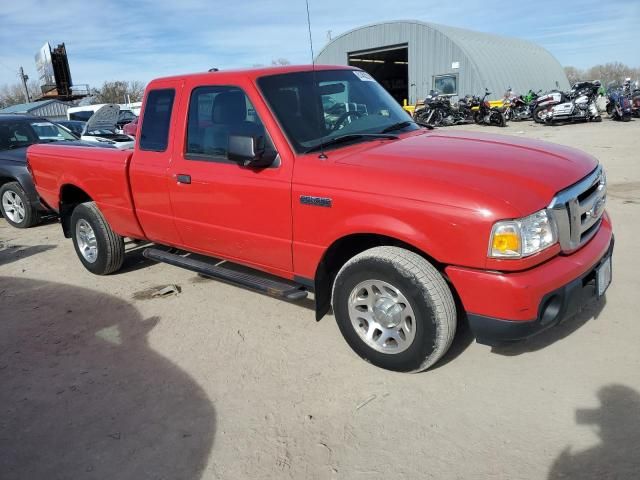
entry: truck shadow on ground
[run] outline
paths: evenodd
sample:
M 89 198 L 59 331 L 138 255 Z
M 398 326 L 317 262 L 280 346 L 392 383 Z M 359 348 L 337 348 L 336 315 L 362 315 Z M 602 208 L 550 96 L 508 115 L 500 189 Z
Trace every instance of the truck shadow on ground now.
M 509 356 L 514 356 L 536 351 L 540 350 L 569 336 L 591 320 L 596 320 L 600 315 L 606 304 L 606 296 L 600 300 L 592 302 L 587 305 L 577 314 L 567 319 L 558 325 L 552 327 L 535 336 L 524 341 L 516 342 L 497 347 L 493 347 L 491 351 L 500 355 Z
M 0 277 L 0 441 L 0 472 L 3 479 L 140 479 L 144 478 L 197 479 L 201 477 L 213 444 L 216 421 L 214 407 L 206 394 L 188 374 L 149 347 L 146 336 L 160 320 L 156 318 L 143 319 L 135 308 L 116 297 L 78 287 L 28 279 Z
M 25 246 L 14 244 L 7 244 L 0 241 L 0 266 L 8 264 L 52 249 L 56 248 L 56 245 L 45 245 Z
M 614 479 L 619 480 L 630 480 L 639 478 L 640 472 L 640 394 L 631 388 L 613 383 L 598 390 L 599 408 L 576 410 L 576 423 L 594 429 L 600 438 L 600 444 L 587 449 L 575 451 L 570 447 L 565 448 L 551 466 L 548 479 L 553 480 L 567 479 L 598 480 Z

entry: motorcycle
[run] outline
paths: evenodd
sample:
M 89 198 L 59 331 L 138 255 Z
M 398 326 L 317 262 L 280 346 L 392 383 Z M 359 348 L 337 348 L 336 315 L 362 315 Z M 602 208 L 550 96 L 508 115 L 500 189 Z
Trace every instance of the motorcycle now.
M 492 107 L 489 101 L 485 100 L 487 96 L 492 94 L 485 88 L 485 94 L 481 99 L 478 97 L 473 97 L 472 106 L 472 111 L 474 111 L 474 120 L 475 124 L 493 125 L 501 127 L 506 127 L 506 119 L 503 110 L 498 107 Z
M 637 80 L 634 84 L 629 86 L 631 101 L 632 115 L 636 117 L 640 117 L 640 86 Z
M 531 90 L 525 95 L 515 95 L 510 86 L 505 94 L 505 103 L 506 107 L 505 116 L 507 120 L 519 121 L 531 119 L 532 113 L 531 105 L 534 99 L 539 95 Z
M 423 108 L 417 109 L 414 114 L 414 119 L 419 125 L 438 126 L 448 126 L 465 123 L 469 122 L 470 115 L 465 108 L 465 103 L 461 100 L 455 105 L 451 103 L 450 97 L 441 95 L 436 91 L 432 90 L 425 99 Z
M 545 114 L 543 118 L 546 124 L 550 124 L 558 122 L 589 121 L 594 121 L 599 122 L 602 120 L 595 101 L 601 86 L 599 81 L 581 82 L 573 87 L 571 93 L 572 100 L 552 106 Z
M 631 101 L 629 97 L 630 89 L 628 85 L 621 87 L 612 82 L 608 86 L 608 92 L 606 109 L 608 116 L 614 120 L 619 120 L 625 122 L 631 121 L 632 111 Z
M 545 117 L 550 110 L 556 105 L 562 104 L 570 99 L 569 95 L 557 90 L 550 91 L 537 97 L 533 106 L 532 112 L 532 116 L 535 122 L 540 124 L 545 123 Z

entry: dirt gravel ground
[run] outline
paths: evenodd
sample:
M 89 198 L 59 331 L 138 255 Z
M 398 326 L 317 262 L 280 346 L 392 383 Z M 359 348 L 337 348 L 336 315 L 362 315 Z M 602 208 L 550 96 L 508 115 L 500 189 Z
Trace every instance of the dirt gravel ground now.
M 96 277 L 85 271 L 54 221 L 22 232 L 0 220 L 0 473 L 2 479 L 386 479 L 640 479 L 640 247 L 640 120 L 623 125 L 605 119 L 603 123 L 548 127 L 516 122 L 503 129 L 471 126 L 465 128 L 547 140 L 577 147 L 597 156 L 607 168 L 609 183 L 609 210 L 615 225 L 614 281 L 605 298 L 561 326 L 527 342 L 499 350 L 475 344 L 463 328 L 449 354 L 434 370 L 414 375 L 386 372 L 361 361 L 344 343 L 332 316 L 316 324 L 310 300 L 295 305 L 204 278 L 174 267 L 144 261 L 139 246 L 131 244 L 124 272 L 107 277 Z M 151 298 L 152 290 L 171 284 L 180 286 L 180 294 Z

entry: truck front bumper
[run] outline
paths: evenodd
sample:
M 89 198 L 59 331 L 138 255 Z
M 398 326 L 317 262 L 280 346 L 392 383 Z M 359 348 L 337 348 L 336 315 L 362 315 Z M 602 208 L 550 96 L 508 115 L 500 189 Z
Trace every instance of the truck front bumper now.
M 598 296 L 596 282 L 598 268 L 611 257 L 614 242 L 610 220 L 606 213 L 599 231 L 582 249 L 569 255 L 559 255 L 550 260 L 527 271 L 509 273 L 481 271 L 450 266 L 445 270 L 459 295 L 468 317 L 470 327 L 478 343 L 494 346 L 527 338 L 555 325 L 576 314 L 586 304 Z

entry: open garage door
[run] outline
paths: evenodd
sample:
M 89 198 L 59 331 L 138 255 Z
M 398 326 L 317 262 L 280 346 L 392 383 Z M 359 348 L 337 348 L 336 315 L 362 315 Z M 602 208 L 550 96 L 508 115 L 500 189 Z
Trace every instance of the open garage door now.
M 404 44 L 363 51 L 352 52 L 348 53 L 348 64 L 362 69 L 369 73 L 401 104 L 407 99 L 409 94 L 408 87 L 408 46 Z

